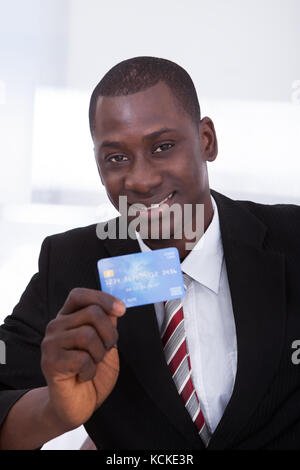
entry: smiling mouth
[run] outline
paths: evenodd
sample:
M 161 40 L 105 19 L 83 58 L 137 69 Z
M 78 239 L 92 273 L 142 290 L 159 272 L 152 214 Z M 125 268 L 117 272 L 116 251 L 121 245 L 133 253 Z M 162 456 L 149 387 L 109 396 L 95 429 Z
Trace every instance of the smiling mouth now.
M 163 205 L 164 204 L 170 199 L 173 197 L 174 193 L 175 192 L 172 192 L 165 198 L 161 201 L 157 203 L 154 203 L 149 206 L 143 203 L 135 203 L 131 205 L 131 209 L 132 208 L 136 209 L 142 212 L 146 212 L 152 210 L 152 209 L 156 209 Z

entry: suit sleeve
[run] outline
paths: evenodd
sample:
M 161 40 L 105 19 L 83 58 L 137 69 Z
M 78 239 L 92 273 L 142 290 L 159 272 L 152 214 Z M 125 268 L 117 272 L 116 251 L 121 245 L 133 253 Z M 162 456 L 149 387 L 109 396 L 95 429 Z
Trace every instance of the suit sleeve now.
M 45 386 L 46 382 L 40 367 L 41 355 L 40 346 L 43 338 L 46 326 L 49 320 L 48 311 L 48 262 L 50 247 L 50 243 L 49 238 L 46 238 L 42 245 L 39 260 L 39 272 L 33 276 L 19 302 L 14 309 L 11 315 L 5 318 L 4 322 L 0 327 L 0 337 L 2 349 L 2 358 L 0 366 L 0 427 L 7 416 L 10 409 L 21 396 L 32 389 Z M 5 358 L 3 361 L 3 349 L 5 352 Z

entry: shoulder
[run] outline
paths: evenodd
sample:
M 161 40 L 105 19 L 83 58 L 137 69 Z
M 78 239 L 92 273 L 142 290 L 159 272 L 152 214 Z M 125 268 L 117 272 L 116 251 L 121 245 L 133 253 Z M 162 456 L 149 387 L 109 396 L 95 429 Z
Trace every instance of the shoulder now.
M 290 251 L 290 250 L 299 252 L 300 228 L 300 206 L 292 204 L 263 204 L 250 201 L 234 201 L 241 207 L 248 211 L 263 223 L 267 229 L 265 244 L 284 251 Z
M 81 227 L 74 228 L 63 232 L 52 235 L 48 237 L 51 242 L 58 243 L 66 243 L 70 241 L 75 242 L 81 242 L 85 240 L 93 238 L 96 234 L 96 230 L 97 224 L 92 224 L 92 225 Z
M 257 230 L 260 234 L 262 227 L 266 235 L 265 241 L 265 245 L 274 250 L 286 252 L 292 250 L 299 252 L 300 226 L 300 206 L 293 204 L 264 204 L 246 200 L 233 200 L 213 190 L 212 194 L 218 203 L 223 215 L 223 224 L 229 220 L 231 225 L 234 226 L 235 232 L 244 236 L 248 229 L 250 231 Z
M 69 254 L 90 254 L 103 249 L 103 242 L 97 235 L 97 228 L 98 224 L 93 224 L 91 225 L 72 229 L 64 232 L 49 236 L 45 241 L 52 253 L 55 252 L 56 255 L 61 255 L 65 257 Z
M 300 218 L 300 206 L 293 204 L 264 204 L 246 200 L 236 200 L 235 202 L 241 206 L 245 208 L 257 216 L 263 219 L 267 218 L 268 219 L 287 218 L 293 217 Z
M 261 221 L 264 224 L 271 227 L 274 226 L 278 227 L 279 224 L 284 225 L 286 224 L 298 227 L 300 223 L 300 205 L 290 204 L 264 204 L 246 200 L 233 200 L 224 195 L 213 190 L 211 190 L 213 197 L 221 202 L 223 207 L 230 208 L 230 209 L 239 208 L 251 214 Z
M 292 204 L 263 204 L 250 201 L 236 201 L 239 205 L 249 211 L 269 227 L 285 230 L 288 227 L 300 230 L 300 206 Z

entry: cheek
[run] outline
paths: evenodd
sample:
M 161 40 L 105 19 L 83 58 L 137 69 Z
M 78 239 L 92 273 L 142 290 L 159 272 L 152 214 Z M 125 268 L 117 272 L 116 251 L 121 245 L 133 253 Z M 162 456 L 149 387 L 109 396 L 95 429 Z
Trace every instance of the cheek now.
M 190 159 L 187 164 L 183 165 L 182 166 L 179 173 L 180 174 L 180 178 L 182 182 L 186 186 L 192 191 L 195 189 L 195 186 L 202 186 L 205 181 L 207 173 L 206 165 L 202 161 Z
M 112 202 L 118 202 L 118 198 L 119 194 L 121 191 L 120 183 L 120 179 L 111 174 L 107 174 L 103 173 L 101 175 L 102 182 L 108 195 L 108 196 Z

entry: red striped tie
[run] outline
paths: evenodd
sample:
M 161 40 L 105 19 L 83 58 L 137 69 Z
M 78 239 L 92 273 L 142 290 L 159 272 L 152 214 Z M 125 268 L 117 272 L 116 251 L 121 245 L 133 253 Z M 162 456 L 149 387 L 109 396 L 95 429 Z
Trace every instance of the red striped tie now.
M 179 394 L 182 398 L 186 408 L 196 426 L 200 436 L 206 446 L 208 445 L 210 437 L 210 433 L 203 416 L 198 398 L 191 379 L 191 365 L 186 343 L 186 337 L 184 327 L 184 319 L 182 303 L 182 299 L 166 301 L 165 306 L 165 316 L 162 328 L 162 342 L 166 360 Z M 192 280 L 189 276 L 183 274 L 185 289 L 187 289 Z

